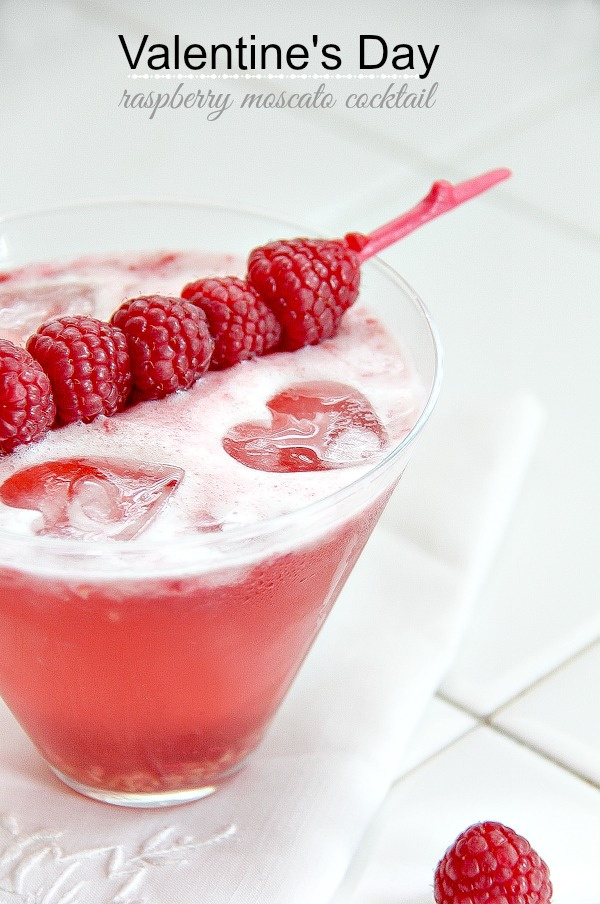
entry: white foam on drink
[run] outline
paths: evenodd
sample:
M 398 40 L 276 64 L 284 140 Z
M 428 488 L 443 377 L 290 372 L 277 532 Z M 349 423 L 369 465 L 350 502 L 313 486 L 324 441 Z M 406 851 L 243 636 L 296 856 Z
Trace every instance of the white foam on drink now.
M 222 531 L 289 512 L 336 492 L 365 472 L 382 452 L 372 432 L 358 427 L 342 431 L 325 453 L 329 460 L 350 466 L 312 472 L 276 473 L 252 469 L 233 459 L 223 448 L 222 439 L 231 428 L 247 421 L 271 422 L 267 402 L 288 387 L 306 382 L 329 381 L 347 384 L 366 397 L 389 434 L 390 448 L 412 429 L 424 405 L 424 389 L 407 356 L 399 349 L 398 344 L 359 302 L 345 314 L 338 334 L 331 340 L 293 352 L 275 353 L 223 371 L 209 371 L 191 389 L 157 401 L 141 403 L 111 418 L 101 417 L 89 425 L 76 424 L 54 430 L 42 441 L 0 458 L 0 484 L 20 469 L 54 459 L 95 457 L 180 467 L 186 476 L 155 519 L 144 530 L 143 539 L 164 541 L 181 534 L 205 530 L 213 524 Z M 0 291 L 26 291 L 29 286 L 40 295 L 39 285 L 65 287 L 71 314 L 74 285 L 94 286 L 93 300 L 85 293 L 85 313 L 106 320 L 125 299 L 144 294 L 178 295 L 185 283 L 203 276 L 244 273 L 244 262 L 225 256 L 184 253 L 80 259 L 69 265 L 35 265 L 16 272 L 13 278 L 0 284 Z M 0 530 L 29 534 L 39 526 L 39 516 L 0 504 Z

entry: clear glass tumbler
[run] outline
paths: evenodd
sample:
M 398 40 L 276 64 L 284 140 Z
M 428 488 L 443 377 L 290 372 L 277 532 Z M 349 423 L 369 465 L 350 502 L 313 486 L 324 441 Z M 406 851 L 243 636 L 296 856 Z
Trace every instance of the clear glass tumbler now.
M 259 743 L 401 475 L 417 437 L 432 411 L 441 384 L 440 345 L 429 315 L 415 292 L 389 267 L 373 259 L 362 268 L 361 297 L 409 349 L 425 389 L 422 409 L 409 435 L 351 484 L 294 512 L 225 531 L 199 533 L 157 546 L 143 539 L 91 542 L 0 532 L 0 693 L 53 771 L 73 789 L 102 801 L 128 806 L 165 806 L 200 798 L 212 792 L 246 760 Z M 272 239 L 307 234 L 305 229 L 250 212 L 189 204 L 132 202 L 100 202 L 14 216 L 0 221 L 0 271 L 35 261 L 76 258 L 81 255 L 164 249 L 200 249 L 245 257 L 252 247 Z

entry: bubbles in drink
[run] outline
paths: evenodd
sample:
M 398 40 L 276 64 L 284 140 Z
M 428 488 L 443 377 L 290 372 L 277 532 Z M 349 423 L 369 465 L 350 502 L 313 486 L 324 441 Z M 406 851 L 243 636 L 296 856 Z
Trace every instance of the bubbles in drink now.
M 387 440 L 386 432 L 367 398 L 355 389 L 345 384 L 331 381 L 313 381 L 293 386 L 278 394 L 266 403 L 271 415 L 271 423 L 249 422 L 232 427 L 223 440 L 223 447 L 228 454 L 241 463 L 253 469 L 274 472 L 317 471 L 349 467 L 365 463 L 383 449 Z
M 173 466 L 153 465 L 118 459 L 101 459 L 67 458 L 42 463 L 16 472 L 0 486 L 0 499 L 5 505 L 41 512 L 42 522 L 35 532 L 40 535 L 76 539 L 103 539 L 130 540 L 136 537 L 155 519 L 179 484 L 184 475 L 183 469 Z
M 89 285 L 78 283 L 44 283 L 34 286 L 19 286 L 0 288 L 0 335 L 16 344 L 24 344 L 27 338 L 46 320 L 66 315 L 93 315 L 95 307 L 95 290 Z

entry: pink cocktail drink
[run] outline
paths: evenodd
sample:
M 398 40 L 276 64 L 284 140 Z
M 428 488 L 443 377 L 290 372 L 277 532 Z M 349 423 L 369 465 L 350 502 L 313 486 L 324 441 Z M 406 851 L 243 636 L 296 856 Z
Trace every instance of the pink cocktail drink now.
M 259 743 L 401 475 L 416 436 L 432 408 L 439 384 L 437 343 L 426 313 L 410 289 L 386 267 L 368 264 L 359 303 L 349 311 L 337 336 L 315 347 L 276 353 L 204 376 L 187 392 L 135 405 L 120 414 L 53 430 L 45 439 L 0 458 L 0 692 L 47 762 L 73 788 L 105 801 L 138 806 L 162 805 L 203 797 L 239 767 Z M 111 206 L 48 213 L 45 227 L 18 219 L 4 223 L 5 245 L 17 248 L 10 265 L 26 265 L 0 283 L 0 334 L 21 342 L 31 330 L 31 307 L 37 305 L 43 318 L 60 315 L 80 297 L 86 313 L 105 318 L 127 297 L 148 292 L 177 294 L 188 279 L 233 270 L 239 257 L 262 238 L 282 234 L 282 227 L 248 213 L 167 206 L 118 209 L 120 235 L 106 238 L 118 212 Z M 207 253 L 94 255 L 95 250 L 189 247 L 207 245 Z M 50 249 L 30 233 L 32 224 L 45 236 L 50 220 L 62 239 Z M 381 324 L 382 309 L 401 325 L 402 347 Z M 30 266 L 28 261 L 66 255 L 73 264 Z
M 83 584 L 4 571 L 0 576 L 2 587 L 2 695 L 47 761 L 69 782 L 103 798 L 137 803 L 194 798 L 211 790 L 256 747 L 369 534 L 379 510 L 379 504 L 310 547 L 271 557 L 247 570 L 242 579 L 225 569 L 207 579 L 190 577 L 129 581 L 124 592 L 123 581 L 91 581 Z

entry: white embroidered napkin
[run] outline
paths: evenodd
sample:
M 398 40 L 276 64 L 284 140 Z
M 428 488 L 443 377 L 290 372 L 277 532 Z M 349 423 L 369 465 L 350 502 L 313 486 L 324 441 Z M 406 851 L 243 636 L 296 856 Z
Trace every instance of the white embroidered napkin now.
M 0 709 L 0 904 L 282 904 L 326 904 L 334 894 L 368 824 L 394 779 L 401 755 L 424 706 L 443 676 L 516 499 L 542 421 L 538 405 L 529 395 L 520 395 L 501 404 L 453 407 L 443 402 L 421 442 L 398 490 L 261 747 L 246 769 L 215 795 L 193 804 L 155 811 L 127 810 L 92 802 L 63 787 L 43 765 L 8 712 Z

